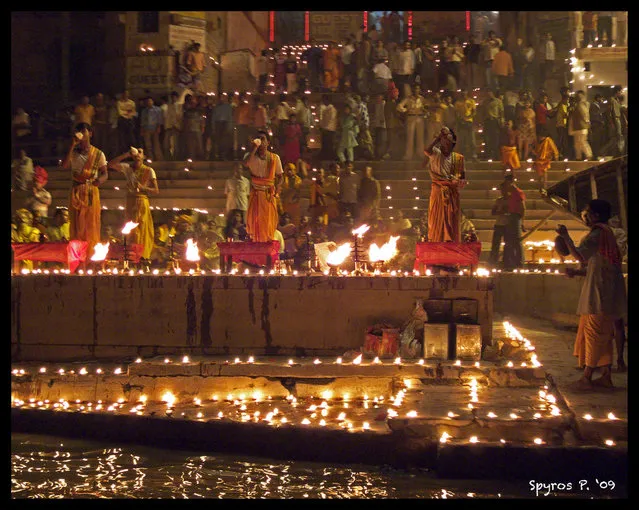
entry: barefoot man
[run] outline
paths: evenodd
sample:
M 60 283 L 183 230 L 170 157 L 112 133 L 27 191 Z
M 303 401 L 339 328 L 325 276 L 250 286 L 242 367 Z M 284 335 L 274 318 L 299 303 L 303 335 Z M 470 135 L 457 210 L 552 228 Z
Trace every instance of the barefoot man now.
M 428 215 L 428 242 L 442 242 L 449 241 L 461 243 L 461 211 L 459 190 L 466 185 L 464 157 L 460 154 L 453 151 L 456 141 L 456 134 L 447 127 L 443 127 L 439 133 L 424 152 L 429 158 L 429 171 L 432 183 Z
M 586 223 L 591 229 L 576 248 L 565 226 L 560 224 L 556 230 L 567 246 L 569 251 L 585 270 L 566 269 L 566 274 L 570 277 L 577 275 L 585 275 L 577 310 L 580 318 L 573 354 L 578 358 L 578 364 L 584 371 L 582 377 L 572 385 L 574 390 L 585 391 L 598 387 L 612 388 L 611 370 L 616 319 L 623 315 L 627 304 L 625 284 L 621 268 L 621 257 L 615 236 L 608 224 L 611 213 L 611 206 L 609 202 L 599 199 L 594 199 L 589 202 L 584 215 Z M 591 378 L 596 370 L 601 370 L 602 375 L 596 379 Z
M 251 185 L 246 222 L 246 228 L 252 242 L 268 242 L 272 240 L 278 223 L 277 196 L 281 183 L 283 171 L 280 156 L 268 150 L 269 138 L 265 131 L 261 131 L 258 138 L 254 140 L 251 152 L 246 161 L 246 166 L 250 169 Z

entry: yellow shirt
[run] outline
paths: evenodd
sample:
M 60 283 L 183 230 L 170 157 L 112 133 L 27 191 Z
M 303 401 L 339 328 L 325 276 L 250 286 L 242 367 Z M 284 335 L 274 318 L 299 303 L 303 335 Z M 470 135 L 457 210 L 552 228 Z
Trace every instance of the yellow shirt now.
M 431 101 L 428 108 L 431 113 L 430 120 L 431 122 L 444 123 L 444 112 L 447 108 L 446 104 L 442 102 L 435 102 Z
M 459 118 L 466 122 L 473 122 L 476 109 L 476 104 L 474 100 L 470 98 L 456 101 L 454 106 L 456 110 L 458 118 Z
M 567 127 L 568 113 L 568 105 L 560 102 L 557 106 L 556 127 Z

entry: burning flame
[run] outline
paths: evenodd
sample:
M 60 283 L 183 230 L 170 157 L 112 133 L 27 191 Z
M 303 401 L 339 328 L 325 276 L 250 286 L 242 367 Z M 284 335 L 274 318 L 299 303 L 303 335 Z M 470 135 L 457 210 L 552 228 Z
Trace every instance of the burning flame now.
M 130 221 L 126 223 L 121 232 L 125 235 L 127 235 L 135 228 L 140 224 Z
M 351 251 L 351 243 L 344 243 L 339 246 L 333 251 L 329 253 L 326 259 L 327 264 L 331 266 L 338 266 L 343 263 L 346 258 L 350 255 Z
M 385 243 L 381 248 L 374 243 L 370 246 L 369 253 L 369 258 L 370 262 L 375 262 L 380 261 L 387 262 L 397 255 L 398 251 L 396 246 L 399 236 L 391 236 L 389 242 Z
M 199 261 L 200 259 L 199 251 L 197 245 L 198 244 L 192 240 L 194 239 L 187 239 L 186 244 L 186 251 L 185 256 L 187 261 Z
M 352 234 L 357 236 L 360 237 L 367 232 L 370 228 L 370 226 L 364 224 L 354 230 L 352 230 Z
M 104 243 L 97 243 L 94 247 L 94 253 L 91 257 L 90 261 L 102 261 L 106 258 L 109 248 L 109 242 Z

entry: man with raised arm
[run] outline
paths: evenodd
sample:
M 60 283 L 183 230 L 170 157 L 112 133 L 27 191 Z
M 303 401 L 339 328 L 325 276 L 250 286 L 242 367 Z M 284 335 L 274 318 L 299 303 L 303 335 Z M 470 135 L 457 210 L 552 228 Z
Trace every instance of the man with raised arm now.
M 456 134 L 445 125 L 424 152 L 429 157 L 429 174 L 432 181 L 428 215 L 428 242 L 435 242 L 453 241 L 451 242 L 461 243 L 461 211 L 459 190 L 466 185 L 464 156 L 453 151 L 456 141 Z
M 268 242 L 273 240 L 278 221 L 277 203 L 276 199 L 281 182 L 283 171 L 280 157 L 267 149 L 270 142 L 268 134 L 264 131 L 259 131 L 259 137 L 253 140 L 251 152 L 246 161 L 246 165 L 250 170 L 251 184 L 246 222 L 247 231 L 253 242 Z

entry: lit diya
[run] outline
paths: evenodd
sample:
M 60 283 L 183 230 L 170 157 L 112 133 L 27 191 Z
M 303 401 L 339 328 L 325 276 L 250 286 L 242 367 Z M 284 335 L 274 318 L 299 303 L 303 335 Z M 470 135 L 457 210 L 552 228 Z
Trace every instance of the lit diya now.
M 346 242 L 342 244 L 329 253 L 326 259 L 326 262 L 329 267 L 329 274 L 336 276 L 338 275 L 338 268 L 346 259 L 351 253 L 351 243 Z

